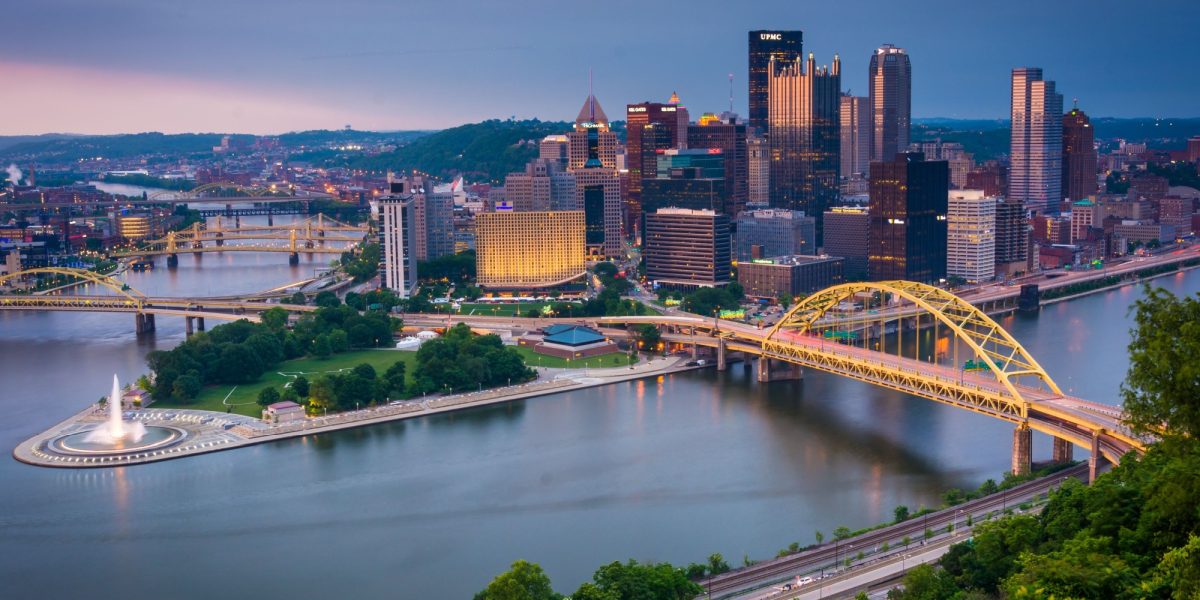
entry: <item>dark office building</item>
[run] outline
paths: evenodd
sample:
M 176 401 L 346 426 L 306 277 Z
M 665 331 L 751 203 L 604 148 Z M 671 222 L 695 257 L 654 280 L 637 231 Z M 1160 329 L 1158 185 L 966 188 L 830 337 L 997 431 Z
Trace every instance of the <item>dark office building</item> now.
M 766 259 L 757 259 L 747 262 L 739 262 L 738 271 L 738 281 L 742 285 L 747 296 L 758 298 L 777 298 L 786 293 L 792 296 L 800 296 L 809 294 L 843 282 L 843 259 L 836 257 L 804 256 L 783 256 Z
M 792 211 L 780 209 L 747 210 L 737 214 L 736 225 L 736 257 L 739 262 L 785 255 L 811 255 L 816 253 L 815 234 L 815 219 L 799 211 Z
M 724 178 L 726 186 L 728 202 L 724 209 L 725 214 L 735 215 L 743 209 L 748 201 L 749 191 L 747 135 L 746 126 L 731 118 L 726 121 L 709 121 L 701 120 L 701 124 L 689 126 L 687 132 L 687 148 L 693 149 L 719 150 L 724 159 Z
M 802 31 L 781 31 L 760 30 L 748 32 L 749 79 L 748 77 L 749 103 L 748 127 L 762 133 L 768 132 L 768 118 L 769 110 L 768 93 L 771 59 L 775 59 L 775 68 L 779 69 L 788 64 L 801 62 L 802 57 L 803 35 Z
M 725 196 L 725 183 L 723 179 L 702 177 L 702 168 L 691 167 L 689 168 L 673 168 L 666 178 L 643 179 L 643 207 L 646 213 L 651 213 L 663 208 L 683 208 L 697 210 L 710 210 L 724 214 Z
M 585 217 L 585 246 L 590 247 L 604 247 L 606 239 L 605 199 L 605 190 L 603 185 L 590 185 L 585 187 L 583 193 Z
M 909 58 L 904 49 L 886 43 L 876 50 L 870 59 L 869 76 L 869 99 L 872 130 L 870 140 L 870 161 L 889 162 L 895 155 L 908 149 L 910 136 L 911 104 L 911 66 Z
M 1001 198 L 996 207 L 995 257 L 997 274 L 1009 276 L 1018 273 L 1027 271 L 1030 252 L 1030 227 L 1026 208 L 1020 201 L 1009 198 Z
M 770 207 L 802 211 L 817 218 L 817 237 L 820 244 L 823 213 L 827 207 L 835 204 L 839 196 L 840 150 L 840 62 L 836 55 L 830 68 L 817 66 L 811 54 L 804 63 L 790 64 L 769 77 L 770 127 L 769 137 L 770 153 Z
M 725 285 L 730 281 L 731 263 L 730 223 L 729 216 L 708 211 L 668 208 L 644 214 L 645 230 L 643 254 L 646 267 L 646 275 L 655 285 L 687 289 Z
M 949 174 L 948 163 L 944 161 L 925 161 L 922 152 L 900 153 L 892 161 L 872 163 L 870 167 L 869 246 L 868 268 L 871 280 L 906 280 L 931 283 L 946 277 Z
M 683 147 L 686 142 L 688 123 L 687 111 L 675 103 L 645 102 L 627 105 L 626 131 L 626 165 L 629 175 L 629 185 L 625 195 L 626 217 L 629 223 L 637 222 L 640 213 L 641 183 L 642 178 L 654 177 L 654 157 L 657 150 Z
M 858 207 L 835 207 L 824 213 L 824 241 L 823 252 L 831 256 L 842 257 L 844 261 L 844 273 L 847 280 L 855 281 L 866 280 L 868 273 L 869 236 L 870 226 L 868 210 Z
M 1094 144 L 1094 131 L 1091 126 L 1089 117 L 1076 107 L 1063 116 L 1062 169 L 1062 188 L 1064 197 L 1072 202 L 1084 199 L 1097 192 L 1097 168 L 1098 156 Z

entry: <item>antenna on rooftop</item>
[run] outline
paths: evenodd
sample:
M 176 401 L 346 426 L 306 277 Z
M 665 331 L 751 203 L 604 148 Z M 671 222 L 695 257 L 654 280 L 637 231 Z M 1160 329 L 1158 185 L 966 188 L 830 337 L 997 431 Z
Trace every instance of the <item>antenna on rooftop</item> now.
M 733 80 L 734 76 L 733 72 L 728 74 L 729 86 L 729 111 L 732 115 L 733 111 Z

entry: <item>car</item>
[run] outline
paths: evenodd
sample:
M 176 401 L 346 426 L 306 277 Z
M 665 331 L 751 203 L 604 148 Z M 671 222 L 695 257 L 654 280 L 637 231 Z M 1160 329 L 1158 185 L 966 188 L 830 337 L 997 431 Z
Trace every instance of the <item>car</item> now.
M 797 579 L 797 585 L 802 586 L 813 583 L 814 581 L 812 577 L 805 577 Z

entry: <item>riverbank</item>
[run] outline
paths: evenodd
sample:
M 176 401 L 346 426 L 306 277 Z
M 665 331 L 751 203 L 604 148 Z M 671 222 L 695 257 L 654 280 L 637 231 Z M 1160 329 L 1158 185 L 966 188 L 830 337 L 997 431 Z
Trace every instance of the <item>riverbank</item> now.
M 1152 275 L 1134 280 L 1123 280 L 1114 284 L 1060 297 L 1042 300 L 1040 302 L 1040 306 L 1047 306 L 1061 302 L 1076 299 L 1090 295 L 1138 284 L 1160 278 L 1170 276 L 1200 268 L 1200 264 L 1195 265 L 1181 266 L 1174 270 Z
M 56 453 L 47 446 L 57 438 L 89 429 L 104 421 L 105 413 L 94 404 L 45 431 L 19 444 L 12 452 L 16 460 L 30 465 L 65 468 L 98 468 L 133 465 L 181 458 L 286 439 L 349 429 L 531 398 L 702 368 L 687 365 L 688 358 L 664 357 L 627 367 L 607 369 L 588 369 L 576 372 L 553 369 L 538 370 L 545 378 L 525 384 L 470 393 L 435 397 L 420 401 L 396 402 L 382 406 L 277 424 L 269 424 L 249 416 L 204 410 L 152 408 L 126 412 L 126 417 L 150 425 L 167 426 L 183 429 L 188 434 L 177 446 L 123 455 L 101 456 L 75 456 Z

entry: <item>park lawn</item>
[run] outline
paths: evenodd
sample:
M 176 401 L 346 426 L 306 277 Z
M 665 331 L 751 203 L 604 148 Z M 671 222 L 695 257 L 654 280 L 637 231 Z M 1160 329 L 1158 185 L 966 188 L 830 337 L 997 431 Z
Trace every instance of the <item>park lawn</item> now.
M 598 356 L 589 357 L 585 359 L 573 359 L 568 363 L 566 359 L 535 353 L 532 348 L 525 346 L 512 346 L 524 359 L 527 365 L 533 367 L 562 368 L 602 368 L 629 366 L 629 354 L 620 351 Z
M 531 309 L 536 309 L 540 312 L 546 306 L 551 306 L 560 302 L 556 301 L 544 302 L 536 302 L 504 303 L 462 303 L 459 314 L 466 315 L 501 316 L 523 316 Z
M 311 381 L 322 374 L 351 369 L 359 364 L 366 363 L 372 365 L 380 376 L 399 359 L 406 363 L 407 380 L 411 382 L 415 364 L 416 352 L 384 349 L 353 350 L 324 358 L 301 358 L 282 362 L 275 368 L 265 373 L 257 381 L 247 384 L 206 386 L 194 402 L 181 404 L 168 400 L 156 402 L 153 408 L 180 408 L 226 412 L 228 407 L 223 403 L 227 396 L 234 413 L 257 417 L 261 415 L 262 408 L 257 404 L 258 393 L 264 388 L 274 386 L 282 393 L 284 384 L 292 380 L 295 375 L 302 373 Z

